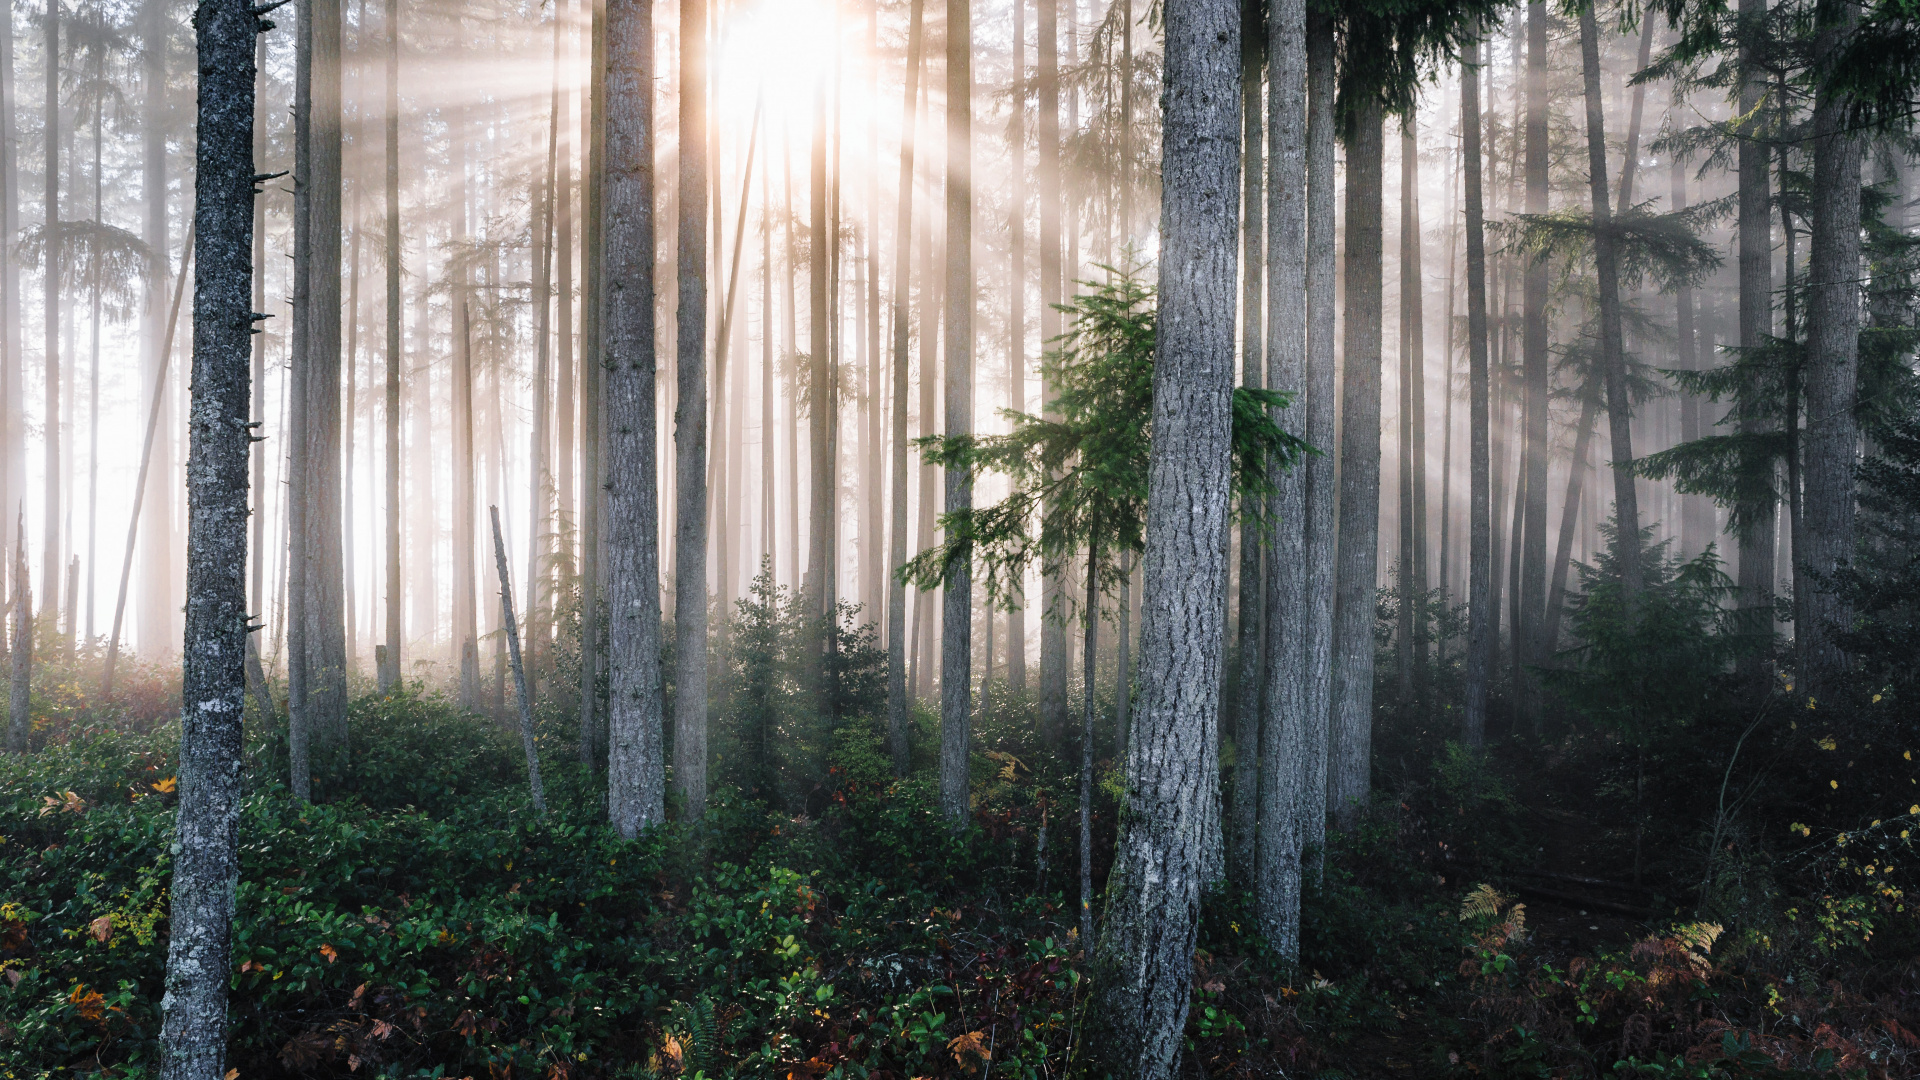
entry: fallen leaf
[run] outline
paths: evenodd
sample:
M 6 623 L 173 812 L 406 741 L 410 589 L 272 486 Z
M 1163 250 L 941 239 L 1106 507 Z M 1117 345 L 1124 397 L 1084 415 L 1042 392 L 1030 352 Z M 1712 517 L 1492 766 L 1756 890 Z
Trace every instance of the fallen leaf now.
M 156 792 L 163 793 L 171 793 L 176 790 L 178 782 L 177 777 L 168 777 L 161 780 L 154 782 L 152 786 Z
M 113 931 L 111 916 L 103 915 L 91 921 L 89 925 L 89 932 L 96 941 L 103 943 L 110 941 Z
M 337 959 L 338 953 L 330 944 L 323 944 L 318 950 L 330 965 Z

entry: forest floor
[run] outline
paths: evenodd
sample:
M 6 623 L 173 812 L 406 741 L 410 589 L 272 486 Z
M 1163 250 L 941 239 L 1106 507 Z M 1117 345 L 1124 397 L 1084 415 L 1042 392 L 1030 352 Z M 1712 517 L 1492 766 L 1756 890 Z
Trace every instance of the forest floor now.
M 787 811 L 719 796 L 699 831 L 676 826 L 645 842 L 619 842 L 599 821 L 600 787 L 576 766 L 561 722 L 546 720 L 549 816 L 529 812 L 517 739 L 431 695 L 355 701 L 350 774 L 325 777 L 318 804 L 296 803 L 283 788 L 284 746 L 271 725 L 250 733 L 234 983 L 234 1077 L 576 1080 L 694 1076 L 877 1080 L 1102 1077 L 1070 895 L 1071 813 L 1050 802 L 1062 781 L 1008 756 L 1018 724 L 983 723 L 974 827 L 960 837 L 939 825 L 926 781 L 890 782 L 873 731 L 843 728 L 827 758 L 832 778 Z M 1910 1077 L 1920 1074 L 1920 941 L 1912 915 L 1861 892 L 1775 893 L 1771 918 L 1716 925 L 1676 898 L 1688 859 L 1671 828 L 1642 833 L 1647 887 L 1632 888 L 1634 839 L 1581 762 L 1516 784 L 1499 761 L 1465 765 L 1439 752 L 1432 779 L 1385 790 L 1353 834 L 1334 837 L 1302 916 L 1302 963 L 1281 963 L 1249 931 L 1246 898 L 1223 891 L 1204 910 L 1183 1071 L 1191 1077 Z M 176 791 L 172 727 L 79 721 L 0 773 L 0 1080 L 130 1079 L 150 1075 L 165 949 L 166 852 Z M 1040 893 L 1034 855 L 1043 821 L 1052 832 L 1052 879 Z M 1111 850 L 1113 792 L 1096 805 L 1096 851 Z

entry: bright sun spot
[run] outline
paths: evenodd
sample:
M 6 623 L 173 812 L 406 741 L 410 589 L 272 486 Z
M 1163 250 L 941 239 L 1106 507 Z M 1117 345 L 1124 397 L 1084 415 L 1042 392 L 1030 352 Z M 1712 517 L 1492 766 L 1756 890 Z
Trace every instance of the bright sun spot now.
M 830 93 L 836 57 L 833 6 L 822 0 L 756 0 L 733 10 L 722 29 L 719 46 L 720 88 L 716 118 L 722 125 L 722 138 L 743 136 L 752 119 L 757 99 L 762 101 L 768 120 L 775 126 L 788 126 L 798 134 L 811 124 L 815 96 L 825 79 Z M 865 25 L 841 24 L 841 67 L 843 108 L 865 109 L 865 58 L 857 34 Z

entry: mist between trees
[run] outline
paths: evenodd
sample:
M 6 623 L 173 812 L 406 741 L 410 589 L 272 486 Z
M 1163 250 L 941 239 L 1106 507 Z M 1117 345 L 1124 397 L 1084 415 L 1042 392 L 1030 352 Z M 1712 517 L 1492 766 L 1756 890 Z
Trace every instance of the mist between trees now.
M 254 1070 L 549 1068 L 547 1075 L 943 1075 L 978 1068 L 1156 1077 L 1340 1062 L 1309 1004 L 1358 994 L 1405 1019 L 1473 1012 L 1471 1030 L 1415 1026 L 1457 1072 L 1469 1046 L 1638 1069 L 1665 1053 L 1884 1070 L 1871 1011 L 1827 999 L 1828 1060 L 1731 1006 L 1718 1029 L 1605 1012 L 1611 1058 L 1577 1052 L 1578 1028 L 1506 1023 L 1512 956 L 1529 940 L 1516 898 L 1634 916 L 1643 947 L 1713 983 L 1722 933 L 1756 950 L 1841 873 L 1888 938 L 1915 939 L 1891 861 L 1837 853 L 1867 831 L 1905 852 L 1911 731 L 1916 449 L 1913 28 L 1897 5 L 1805 0 L 1593 5 L 1182 0 L 290 0 L 42 0 L 7 7 L 0 73 L 0 472 L 9 748 L 23 799 L 0 841 L 100 803 L 174 820 L 168 926 L 110 1003 L 98 972 L 39 939 L 72 883 L 17 867 L 44 907 L 0 905 L 1 1032 L 56 1076 L 98 1026 L 96 1063 L 198 1079 Z M 369 960 L 358 989 L 301 976 L 343 1034 L 332 1048 L 249 974 L 256 833 L 364 812 L 375 836 L 401 807 L 608 873 L 592 900 L 529 902 L 583 938 L 686 917 L 688 897 L 791 891 L 857 922 L 856 878 L 978 931 L 981 1001 L 907 942 L 883 992 L 854 941 L 774 935 L 775 969 L 806 968 L 818 1023 L 757 1005 L 741 971 L 632 969 L 604 1030 L 553 1014 L 515 1051 L 479 991 L 394 1049 L 404 977 Z M 1749 979 L 1842 964 L 1831 934 Z M 1844 962 L 1892 994 L 1869 927 Z M 1846 786 L 1799 739 L 1859 750 Z M 72 1020 L 28 1001 L 63 970 Z M 600 902 L 630 892 L 655 916 Z

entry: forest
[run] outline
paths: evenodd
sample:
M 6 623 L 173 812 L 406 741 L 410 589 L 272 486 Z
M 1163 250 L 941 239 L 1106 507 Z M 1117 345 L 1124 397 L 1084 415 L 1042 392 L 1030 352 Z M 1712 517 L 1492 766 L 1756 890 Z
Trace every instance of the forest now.
M 1898 1080 L 1920 1070 L 1920 568 L 1920 19 L 1906 0 L 8 0 L 0 78 L 0 1080 L 873 1080 L 1115 1078 Z

